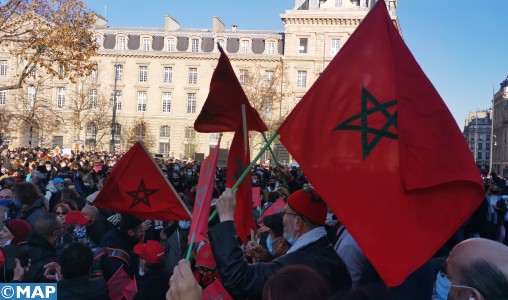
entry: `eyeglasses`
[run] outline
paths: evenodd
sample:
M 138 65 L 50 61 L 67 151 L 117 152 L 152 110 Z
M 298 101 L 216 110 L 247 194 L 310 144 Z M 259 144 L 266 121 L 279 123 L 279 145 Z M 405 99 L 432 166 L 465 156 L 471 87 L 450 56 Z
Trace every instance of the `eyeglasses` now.
M 285 214 L 290 215 L 298 216 L 298 214 L 294 213 L 287 212 L 286 209 L 284 209 L 280 211 L 280 214 L 282 218 L 283 218 Z
M 13 197 L 7 196 L 0 196 L 0 200 L 11 200 L 12 198 Z

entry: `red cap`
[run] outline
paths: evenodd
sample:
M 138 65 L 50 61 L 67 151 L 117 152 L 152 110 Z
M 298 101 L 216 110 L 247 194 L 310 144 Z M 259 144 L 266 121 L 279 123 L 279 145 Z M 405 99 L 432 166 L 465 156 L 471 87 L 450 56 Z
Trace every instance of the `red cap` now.
M 299 215 L 304 217 L 313 223 L 319 225 L 323 225 L 325 222 L 327 214 L 327 206 L 318 194 L 312 190 L 298 190 L 290 195 L 288 199 L 288 205 Z
M 146 244 L 140 243 L 135 245 L 134 252 L 142 257 L 148 262 L 152 264 L 162 264 L 164 257 L 164 248 L 158 241 L 152 240 L 146 240 Z
M 65 216 L 65 221 L 66 225 L 75 224 L 81 225 L 85 225 L 89 223 L 90 221 L 90 219 L 84 216 L 84 214 L 80 211 L 74 210 L 76 211 L 69 211 Z
M 201 246 L 197 253 L 197 256 L 196 267 L 205 267 L 211 269 L 215 269 L 216 267 L 216 263 L 209 243 L 208 243 Z

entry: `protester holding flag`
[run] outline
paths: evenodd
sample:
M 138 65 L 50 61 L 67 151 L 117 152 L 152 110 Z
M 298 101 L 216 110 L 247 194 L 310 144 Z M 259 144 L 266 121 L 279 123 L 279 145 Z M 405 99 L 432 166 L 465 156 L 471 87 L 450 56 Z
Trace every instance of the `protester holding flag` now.
M 219 199 L 216 205 L 218 214 L 221 222 L 209 230 L 209 236 L 211 245 L 224 286 L 230 292 L 233 297 L 254 299 L 260 298 L 265 282 L 279 269 L 287 265 L 303 264 L 312 268 L 324 276 L 334 291 L 351 288 L 351 279 L 344 263 L 334 251 L 326 236 L 326 232 L 323 226 L 327 212 L 326 206 L 315 192 L 310 190 L 305 191 L 301 190 L 290 195 L 283 217 L 284 235 L 288 241 L 292 245 L 287 254 L 274 259 L 271 263 L 260 263 L 249 265 L 244 261 L 242 251 L 239 246 L 233 222 L 236 203 L 233 193 L 228 188 Z

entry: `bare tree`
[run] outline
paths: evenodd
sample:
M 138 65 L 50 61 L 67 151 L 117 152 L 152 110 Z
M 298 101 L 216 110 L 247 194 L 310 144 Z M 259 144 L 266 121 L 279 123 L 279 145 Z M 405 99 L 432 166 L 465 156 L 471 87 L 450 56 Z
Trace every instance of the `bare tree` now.
M 126 138 L 128 148 L 132 147 L 137 141 L 142 141 L 145 145 L 147 149 L 151 150 L 155 145 L 155 137 L 149 133 L 148 126 L 147 122 L 140 118 L 135 120 L 125 133 L 125 140 Z
M 91 27 L 95 22 L 94 14 L 86 9 L 82 0 L 9 0 L 0 2 L 0 45 L 10 48 L 10 54 L 16 57 L 17 64 L 15 73 L 11 77 L 11 82 L 6 85 L 0 86 L 0 90 L 20 89 L 33 70 L 39 68 L 50 75 L 68 78 L 73 82 L 77 78 L 89 74 L 94 66 L 90 58 L 96 54 L 97 46 L 93 41 Z

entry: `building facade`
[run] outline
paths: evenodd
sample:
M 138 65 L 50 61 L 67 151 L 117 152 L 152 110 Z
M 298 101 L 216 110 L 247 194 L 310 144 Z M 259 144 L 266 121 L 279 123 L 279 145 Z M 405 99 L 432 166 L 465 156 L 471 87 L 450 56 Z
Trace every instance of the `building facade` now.
M 195 152 L 208 154 L 210 147 L 216 144 L 219 134 L 202 134 L 194 131 L 193 124 L 207 96 L 211 77 L 219 57 L 217 44 L 221 45 L 229 57 L 241 84 L 248 87 L 251 74 L 259 74 L 265 78 L 265 84 L 273 78 L 275 70 L 279 70 L 279 99 L 268 99 L 260 112 L 264 119 L 283 119 L 303 96 L 373 6 L 375 0 L 295 0 L 295 6 L 281 14 L 284 31 L 243 30 L 234 25 L 229 27 L 217 17 L 212 17 L 212 27 L 205 29 L 184 29 L 172 16 L 165 16 L 163 28 L 113 27 L 101 16 L 93 29 L 95 40 L 99 47 L 98 53 L 94 60 L 98 66 L 90 76 L 75 84 L 62 78 L 49 78 L 41 83 L 39 77 L 34 76 L 23 89 L 0 92 L 0 109 L 14 111 L 12 103 L 25 103 L 15 111 L 19 114 L 33 108 L 34 98 L 43 99 L 52 115 L 47 112 L 20 126 L 14 113 L 0 123 L 0 130 L 6 143 L 13 146 L 69 147 L 76 142 L 85 144 L 85 149 L 108 149 L 113 145 L 117 151 L 125 151 L 134 140 L 142 138 L 152 152 L 178 158 L 192 157 Z M 9 56 L 8 49 L 0 49 L 0 84 L 9 81 L 9 72 L 15 72 L 14 58 Z M 385 0 L 395 24 L 400 29 L 396 14 L 397 0 Z M 222 140 L 221 148 L 228 148 L 233 134 L 225 134 Z M 289 159 L 282 146 L 275 144 L 274 149 L 284 160 Z M 116 109 L 113 123 L 113 105 Z
M 466 140 L 477 165 L 482 174 L 486 174 L 489 172 L 491 163 L 492 139 L 492 125 L 491 110 L 478 110 L 480 111 L 470 112 L 468 119 L 465 120 L 463 135 Z
M 492 139 L 493 143 L 492 152 L 492 169 L 498 174 L 502 175 L 506 178 L 508 178 L 508 76 L 504 81 L 500 83 L 500 89 L 493 95 L 493 134 Z

